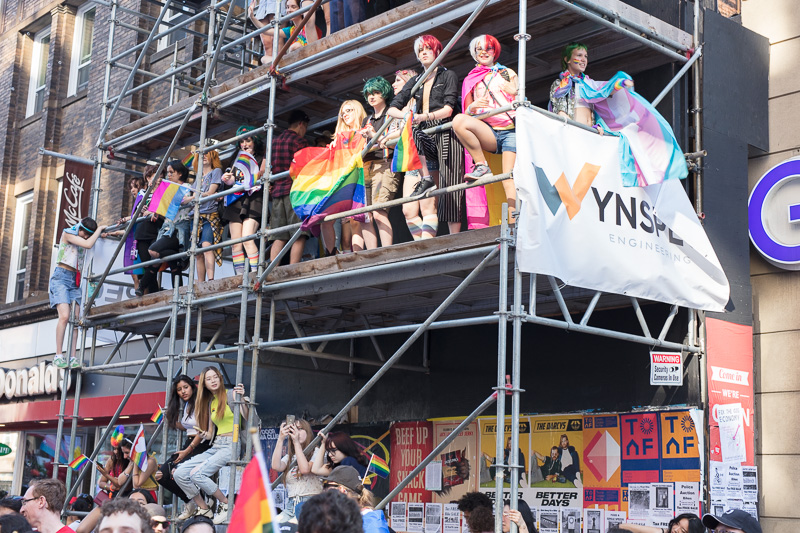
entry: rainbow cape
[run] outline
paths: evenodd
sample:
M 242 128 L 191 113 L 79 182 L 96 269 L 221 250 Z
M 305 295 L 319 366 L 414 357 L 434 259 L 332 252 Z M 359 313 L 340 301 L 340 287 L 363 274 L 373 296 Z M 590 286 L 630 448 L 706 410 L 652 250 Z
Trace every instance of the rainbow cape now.
M 157 424 L 161 423 L 164 417 L 163 409 L 159 406 L 158 407 L 158 408 L 153 414 L 151 417 L 151 421 Z
M 372 454 L 368 471 L 373 471 L 378 475 L 383 478 L 388 478 L 390 471 L 389 467 L 386 461 L 374 454 Z
M 147 448 L 143 426 L 140 423 L 140 427 L 135 436 L 133 442 L 133 446 L 131 452 L 131 458 L 141 471 L 145 471 L 147 467 L 148 457 L 147 452 Z
M 620 164 L 624 186 L 646 186 L 672 179 L 685 179 L 688 175 L 688 168 L 682 151 L 678 144 L 671 127 L 651 104 L 631 88 L 624 87 L 624 80 L 631 80 L 630 76 L 623 72 L 619 72 L 607 82 L 597 82 L 586 76 L 580 79 L 573 79 L 582 97 L 593 104 L 597 123 L 601 125 L 606 132 L 613 132 L 622 137 L 620 152 Z
M 153 193 L 148 209 L 151 213 L 156 213 L 163 216 L 168 219 L 173 220 L 177 214 L 181 204 L 182 199 L 192 191 L 190 187 L 166 180 L 162 180 Z
M 243 197 L 246 191 L 248 195 L 255 192 L 254 185 L 258 178 L 259 170 L 259 165 L 255 157 L 247 152 L 240 151 L 232 164 L 231 171 L 234 175 L 236 180 L 235 185 L 245 185 L 245 190 L 225 196 L 225 205 L 227 206 L 237 201 Z
M 68 466 L 74 470 L 78 470 L 83 467 L 86 463 L 90 462 L 89 458 L 82 453 L 71 462 Z
M 118 425 L 113 432 L 110 438 L 110 442 L 113 447 L 118 447 L 122 441 L 124 434 L 124 425 Z
M 243 533 L 278 533 L 277 518 L 273 496 L 270 487 L 268 472 L 262 453 L 255 453 L 243 472 L 241 484 L 231 518 L 228 530 Z
M 416 146 L 413 140 L 412 133 L 413 112 L 409 111 L 405 124 L 402 129 L 400 137 L 395 147 L 391 167 L 391 172 L 405 172 L 422 168 L 422 166 Z
M 290 201 L 295 212 L 303 221 L 302 228 L 317 235 L 319 231 L 318 223 L 328 215 L 365 206 L 365 192 L 363 166 L 361 151 L 365 145 L 366 141 L 360 132 L 346 132 L 338 134 L 330 146 L 323 148 L 311 147 L 300 150 L 295 154 L 290 170 L 290 175 L 294 181 L 290 193 Z

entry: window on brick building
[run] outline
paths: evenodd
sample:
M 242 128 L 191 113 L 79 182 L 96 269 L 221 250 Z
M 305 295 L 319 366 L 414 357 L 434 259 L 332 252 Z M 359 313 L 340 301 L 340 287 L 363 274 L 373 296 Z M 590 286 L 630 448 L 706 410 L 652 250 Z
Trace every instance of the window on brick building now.
M 26 116 L 30 116 L 41 111 L 44 107 L 47 85 L 46 87 L 47 69 L 50 45 L 50 31 L 49 28 L 35 34 L 34 39 L 31 66 L 31 72 L 29 96 Z
M 32 205 L 33 199 L 33 191 L 17 197 L 13 233 L 12 253 L 11 257 L 8 288 L 6 301 L 10 303 L 24 298 L 25 279 L 27 258 L 28 255 Z
M 161 24 L 159 28 L 159 33 L 167 30 L 170 26 L 175 25 L 189 18 L 189 15 L 184 11 L 177 9 L 168 9 L 163 19 L 164 23 L 169 21 L 170 25 Z M 186 33 L 183 29 L 179 29 L 162 38 L 157 41 L 157 51 L 163 50 L 186 37 Z
M 73 40 L 70 75 L 69 90 L 68 94 L 73 95 L 88 86 L 93 40 L 93 33 L 96 10 L 95 4 L 89 4 L 80 8 L 77 13 L 75 21 L 75 32 Z

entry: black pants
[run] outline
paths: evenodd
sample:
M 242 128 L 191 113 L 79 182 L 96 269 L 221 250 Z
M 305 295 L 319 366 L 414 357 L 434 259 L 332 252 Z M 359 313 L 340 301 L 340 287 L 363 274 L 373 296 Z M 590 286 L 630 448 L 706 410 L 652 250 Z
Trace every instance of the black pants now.
M 144 267 L 144 273 L 141 278 L 139 288 L 145 293 L 153 293 L 161 290 L 157 282 L 158 265 L 154 266 Z M 141 240 L 137 239 L 137 251 L 141 262 L 150 261 L 152 258 L 149 252 L 149 248 L 154 242 L 154 240 Z
M 168 490 L 185 502 L 189 501 L 187 496 L 174 480 L 172 476 L 172 470 L 177 466 L 172 462 L 177 458 L 177 454 L 173 454 L 170 458 L 159 467 L 159 471 L 163 474 L 158 482 L 161 486 Z M 206 442 L 201 442 L 184 460 L 184 461 L 189 459 L 194 456 L 205 451 L 210 447 L 210 443 Z M 194 438 L 193 436 L 187 436 L 186 440 L 182 449 L 187 448 Z

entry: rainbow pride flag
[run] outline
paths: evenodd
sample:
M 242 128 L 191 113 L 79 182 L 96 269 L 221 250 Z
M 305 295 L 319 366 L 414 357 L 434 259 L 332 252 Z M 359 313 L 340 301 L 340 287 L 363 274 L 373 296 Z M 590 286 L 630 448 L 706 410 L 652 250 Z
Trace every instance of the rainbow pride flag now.
M 147 448 L 143 426 L 140 423 L 140 427 L 135 436 L 133 442 L 133 446 L 131 452 L 131 458 L 141 471 L 146 471 L 148 460 Z
M 186 195 L 191 193 L 191 188 L 181 184 L 165 180 L 162 180 L 153 193 L 151 201 L 148 207 L 149 211 L 163 216 L 168 219 L 173 220 L 177 214 L 182 200 Z
M 155 411 L 151 417 L 151 421 L 157 424 L 161 423 L 164 417 L 163 409 L 162 409 L 159 404 L 157 411 Z
M 278 533 L 277 518 L 273 496 L 270 487 L 268 472 L 262 453 L 255 453 L 243 472 L 241 484 L 232 515 L 228 530 L 243 533 Z
M 368 470 L 370 470 L 374 472 L 378 475 L 383 478 L 388 478 L 390 471 L 389 467 L 386 461 L 374 454 L 372 454 Z
M 79 470 L 86 464 L 90 462 L 89 458 L 83 454 L 82 453 L 71 462 L 68 466 L 74 470 Z
M 113 432 L 110 438 L 110 442 L 113 447 L 118 447 L 122 441 L 124 437 L 124 425 L 118 425 Z
M 190 152 L 188 155 L 181 160 L 182 164 L 188 169 L 192 170 L 196 156 L 194 152 Z
M 624 82 L 632 78 L 624 72 L 619 72 L 607 82 L 599 82 L 584 76 L 577 84 L 584 99 L 593 104 L 597 121 L 606 132 L 611 132 L 622 137 L 623 142 L 620 148 L 620 164 L 624 186 L 646 186 L 672 179 L 685 179 L 688 175 L 688 168 L 682 151 L 669 124 L 649 102 L 631 88 L 624 87 Z
M 413 112 L 409 111 L 409 113 L 395 148 L 391 165 L 392 172 L 405 172 L 422 168 L 422 164 L 415 144 L 412 135 Z
M 324 148 L 310 147 L 301 150 L 295 154 L 290 170 L 290 175 L 294 181 L 290 193 L 290 201 L 295 212 L 303 221 L 302 228 L 316 235 L 320 232 L 318 224 L 325 216 L 365 206 L 365 192 L 363 166 L 361 151 L 367 142 L 359 132 L 346 132 L 337 135 L 333 145 Z

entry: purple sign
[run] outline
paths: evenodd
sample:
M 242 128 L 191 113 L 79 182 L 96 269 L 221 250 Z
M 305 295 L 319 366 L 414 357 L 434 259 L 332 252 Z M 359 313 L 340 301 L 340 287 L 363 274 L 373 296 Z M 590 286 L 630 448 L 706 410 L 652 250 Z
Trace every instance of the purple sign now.
M 763 175 L 753 188 L 748 204 L 748 218 L 750 238 L 753 244 L 767 261 L 774 265 L 787 270 L 800 270 L 800 197 L 797 186 L 788 187 L 796 180 L 800 180 L 800 158 L 793 158 L 778 164 Z M 794 242 L 785 242 L 787 236 L 791 236 Z

